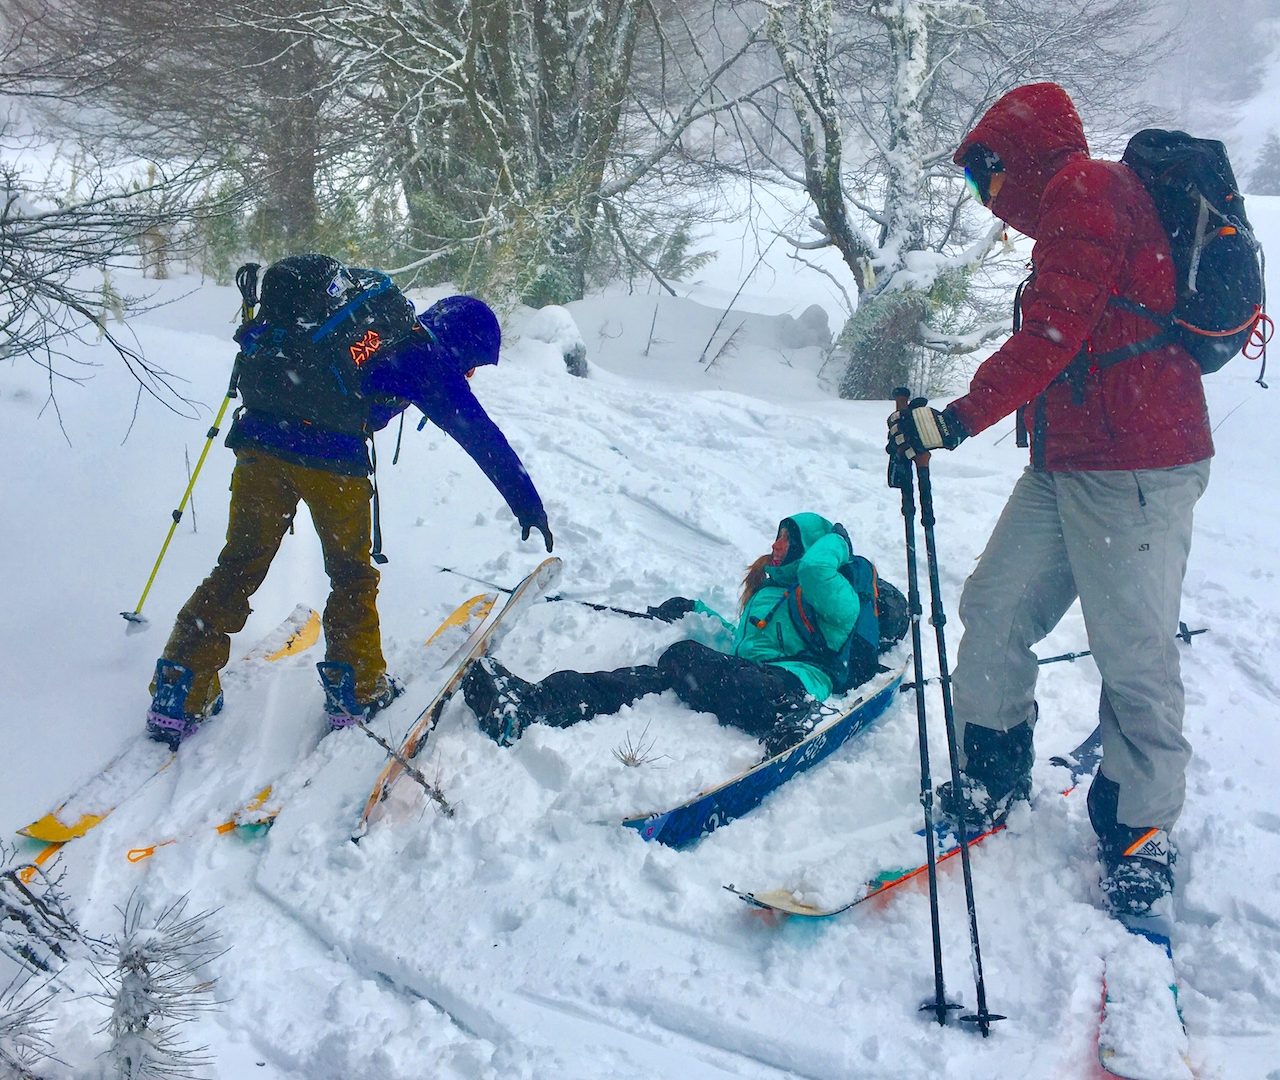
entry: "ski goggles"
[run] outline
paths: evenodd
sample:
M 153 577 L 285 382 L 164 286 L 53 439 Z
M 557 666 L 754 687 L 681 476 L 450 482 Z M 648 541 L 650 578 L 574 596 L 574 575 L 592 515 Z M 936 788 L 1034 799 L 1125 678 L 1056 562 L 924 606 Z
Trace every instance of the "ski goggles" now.
M 982 146 L 975 146 L 965 158 L 964 171 L 966 186 L 975 199 L 985 206 L 991 199 L 991 181 L 993 176 L 1004 171 L 1003 164 L 998 155 Z
M 970 168 L 966 166 L 964 170 L 964 177 L 967 189 L 972 197 L 979 202 L 985 205 L 987 198 L 978 179 Z

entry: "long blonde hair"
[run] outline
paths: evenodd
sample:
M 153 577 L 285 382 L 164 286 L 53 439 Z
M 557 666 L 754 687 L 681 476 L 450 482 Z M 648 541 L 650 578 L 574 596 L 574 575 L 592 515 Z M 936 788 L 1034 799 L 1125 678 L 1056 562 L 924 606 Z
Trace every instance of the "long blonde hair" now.
M 750 564 L 743 579 L 741 589 L 739 614 L 744 612 L 751 599 L 766 582 L 766 569 L 772 562 L 772 554 L 766 554 L 759 557 Z

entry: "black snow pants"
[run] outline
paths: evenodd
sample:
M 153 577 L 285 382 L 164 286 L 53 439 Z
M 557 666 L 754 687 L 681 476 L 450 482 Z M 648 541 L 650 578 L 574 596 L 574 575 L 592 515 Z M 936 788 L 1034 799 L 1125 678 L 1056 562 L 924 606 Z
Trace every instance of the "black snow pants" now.
M 759 739 L 772 730 L 779 718 L 796 710 L 808 697 L 799 678 L 784 669 L 724 654 L 694 641 L 680 641 L 667 648 L 656 664 L 598 672 L 558 671 L 536 684 L 541 722 L 561 728 L 600 715 L 610 714 L 646 695 L 669 689 L 694 710 L 715 714 L 721 724 L 738 728 Z

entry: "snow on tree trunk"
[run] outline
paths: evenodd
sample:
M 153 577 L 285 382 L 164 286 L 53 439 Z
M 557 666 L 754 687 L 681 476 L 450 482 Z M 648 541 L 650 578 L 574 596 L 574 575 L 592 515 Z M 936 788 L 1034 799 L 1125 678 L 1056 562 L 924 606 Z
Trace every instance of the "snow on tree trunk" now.
M 898 278 L 907 253 L 922 250 L 925 238 L 925 191 L 923 102 L 929 73 L 929 37 L 926 7 L 937 7 L 928 0 L 893 0 L 873 6 L 873 14 L 883 22 L 892 50 L 894 73 L 889 111 L 890 142 L 887 153 L 887 192 L 888 220 L 881 240 L 878 267 L 882 277 L 888 278 L 883 288 L 892 289 L 907 285 Z M 954 7 L 948 0 L 943 6 Z

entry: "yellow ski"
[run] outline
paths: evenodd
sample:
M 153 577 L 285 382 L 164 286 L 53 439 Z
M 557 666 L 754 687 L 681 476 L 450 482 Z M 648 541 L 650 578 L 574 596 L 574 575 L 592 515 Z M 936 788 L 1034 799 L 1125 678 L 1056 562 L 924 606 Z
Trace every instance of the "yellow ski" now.
M 209 827 L 215 834 L 224 835 L 240 828 L 269 827 L 282 808 L 283 800 L 272 801 L 276 785 L 267 785 L 223 821 Z M 429 649 L 449 630 L 468 627 L 487 618 L 499 597 L 497 593 L 486 593 L 472 597 L 461 604 L 443 620 L 427 639 L 425 645 Z M 178 836 L 131 849 L 126 856 L 130 862 L 137 863 L 152 857 L 158 849 L 178 843 L 185 836 Z M 309 632 L 305 626 L 293 640 L 301 642 Z M 313 643 L 318 635 L 319 619 L 315 617 L 315 632 L 308 643 Z M 282 654 L 272 654 L 265 657 L 271 660 Z M 198 835 L 198 831 L 183 835 Z M 62 845 L 53 845 L 54 851 Z M 446 664 L 454 662 L 452 656 Z
M 53 810 L 18 830 L 18 834 L 49 844 L 63 844 L 83 836 L 103 821 L 119 803 L 168 768 L 177 755 L 162 744 L 151 741 L 143 734 L 132 741 L 99 772 Z M 255 661 L 275 662 L 309 649 L 319 638 L 320 618 L 308 605 L 298 605 L 290 615 L 242 658 L 239 663 Z

